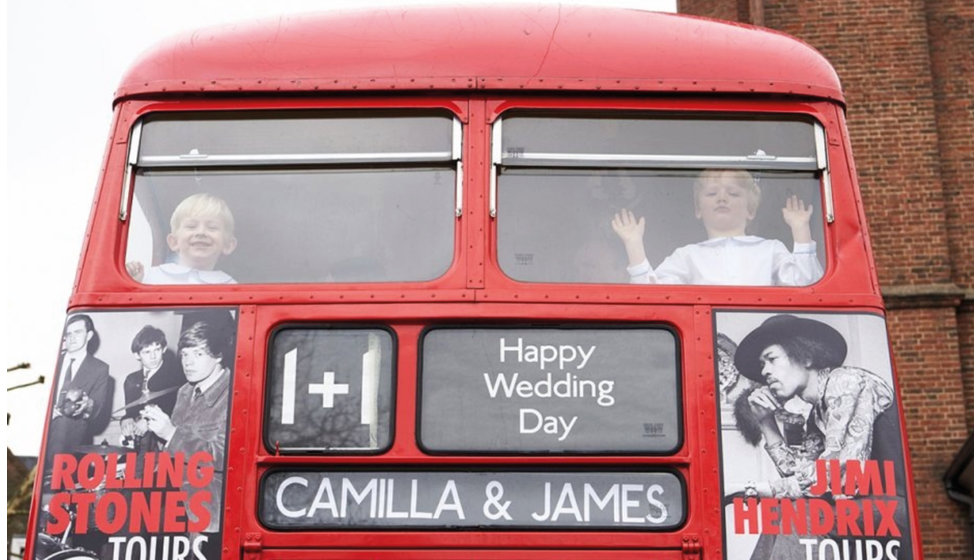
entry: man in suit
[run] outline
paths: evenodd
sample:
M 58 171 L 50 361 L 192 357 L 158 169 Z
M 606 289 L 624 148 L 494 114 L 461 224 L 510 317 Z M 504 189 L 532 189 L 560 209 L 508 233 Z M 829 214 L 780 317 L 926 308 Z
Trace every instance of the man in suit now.
M 160 450 L 164 442 L 154 432 L 148 432 L 146 421 L 140 417 L 141 411 L 149 404 L 155 405 L 168 415 L 172 414 L 177 398 L 177 389 L 186 381 L 177 358 L 168 348 L 165 334 L 160 329 L 147 324 L 137 333 L 132 342 L 131 349 L 140 367 L 125 378 L 123 386 L 126 405 L 131 405 L 152 393 L 168 391 L 136 406 L 128 406 L 120 423 L 120 427 L 124 442 L 131 442 L 134 450 L 147 452 Z
M 185 479 L 209 480 L 205 485 L 191 486 L 185 482 L 184 488 L 189 498 L 200 492 L 208 492 L 211 496 L 202 503 L 209 516 L 205 519 L 189 509 L 187 513 L 192 541 L 204 537 L 205 558 L 216 557 L 221 545 L 216 536 L 221 523 L 223 478 L 225 463 L 231 376 L 231 369 L 226 365 L 233 357 L 233 344 L 234 330 L 221 322 L 198 321 L 181 334 L 178 344 L 180 358 L 186 382 L 179 390 L 172 415 L 166 414 L 159 406 L 149 405 L 142 412 L 149 429 L 165 442 L 163 450 L 172 453 L 183 453 L 186 461 L 208 455 L 212 460 L 197 464 L 202 471 Z M 204 474 L 204 469 L 213 471 L 213 475 Z
M 83 313 L 68 317 L 64 333 L 64 353 L 60 362 L 55 405 L 52 418 L 49 424 L 45 456 L 48 466 L 55 453 L 70 452 L 75 445 L 91 445 L 95 437 L 106 429 L 110 419 L 113 384 L 108 365 L 92 355 L 99 349 L 100 340 L 91 318 Z

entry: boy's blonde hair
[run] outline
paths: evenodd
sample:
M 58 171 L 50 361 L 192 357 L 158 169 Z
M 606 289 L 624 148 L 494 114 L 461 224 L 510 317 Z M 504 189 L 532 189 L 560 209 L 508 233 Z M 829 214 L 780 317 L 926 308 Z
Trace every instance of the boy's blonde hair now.
M 727 176 L 731 176 L 739 186 L 741 186 L 747 193 L 747 204 L 749 212 L 754 215 L 758 209 L 761 197 L 761 190 L 757 183 L 749 172 L 743 170 L 731 169 L 709 169 L 702 172 L 697 178 L 694 183 L 694 191 L 695 209 L 700 210 L 699 205 L 698 196 L 708 185 Z
M 197 193 L 182 200 L 175 209 L 170 219 L 171 232 L 176 232 L 183 220 L 191 216 L 218 216 L 223 220 L 226 230 L 230 233 L 234 233 L 234 218 L 228 206 L 222 199 L 207 193 Z

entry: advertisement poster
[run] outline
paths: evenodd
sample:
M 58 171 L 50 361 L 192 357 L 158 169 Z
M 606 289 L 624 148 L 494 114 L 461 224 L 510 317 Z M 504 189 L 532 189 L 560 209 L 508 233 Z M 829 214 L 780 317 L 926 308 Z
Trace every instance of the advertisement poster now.
M 228 309 L 181 309 L 169 310 L 71 313 L 66 320 L 62 349 L 54 379 L 55 394 L 47 427 L 34 559 L 83 558 L 122 560 L 177 558 L 211 559 L 220 557 L 223 489 L 236 327 L 235 311 Z
M 715 326 L 726 559 L 838 560 L 904 560 L 914 558 L 907 500 L 904 449 L 884 318 L 870 314 L 716 312 Z

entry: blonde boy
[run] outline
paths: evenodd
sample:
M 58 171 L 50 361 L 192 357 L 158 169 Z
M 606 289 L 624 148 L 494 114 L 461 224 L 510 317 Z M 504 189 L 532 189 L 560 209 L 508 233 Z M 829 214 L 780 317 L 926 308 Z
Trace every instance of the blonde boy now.
M 231 276 L 215 268 L 221 256 L 231 254 L 238 244 L 234 234 L 234 218 L 226 203 L 218 197 L 204 193 L 197 193 L 186 198 L 178 204 L 170 220 L 171 231 L 167 238 L 168 247 L 176 254 L 176 262 L 165 263 L 145 271 L 141 262 L 127 262 L 127 270 L 133 278 L 145 284 L 225 284 L 236 283 Z
M 654 270 L 647 259 L 643 241 L 646 220 L 625 209 L 613 216 L 612 227 L 623 242 L 628 256 L 628 270 L 631 283 L 718 285 L 799 286 L 812 284 L 822 276 L 823 270 L 816 255 L 816 245 L 812 238 L 809 222 L 813 208 L 807 207 L 795 195 L 790 197 L 782 211 L 785 223 L 790 227 L 795 248 L 791 254 L 781 241 L 746 235 L 746 228 L 757 212 L 761 195 L 760 189 L 748 172 L 741 170 L 706 170 L 699 176 L 694 185 L 695 216 L 702 221 L 708 237 L 706 241 L 678 248 Z

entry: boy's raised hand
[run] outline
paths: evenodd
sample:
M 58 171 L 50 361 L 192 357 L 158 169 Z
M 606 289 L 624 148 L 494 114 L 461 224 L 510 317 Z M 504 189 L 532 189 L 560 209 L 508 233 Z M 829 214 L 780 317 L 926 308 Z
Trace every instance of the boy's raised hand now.
M 612 228 L 625 244 L 632 241 L 642 241 L 645 229 L 645 220 L 642 216 L 637 220 L 632 212 L 626 209 L 622 209 L 619 213 L 614 214 L 612 221 Z
M 808 243 L 812 240 L 810 229 L 810 221 L 813 211 L 813 205 L 807 206 L 795 194 L 787 199 L 786 205 L 782 211 L 785 223 L 790 227 L 793 237 L 795 243 Z
M 640 264 L 646 260 L 645 248 L 643 243 L 645 228 L 645 220 L 642 216 L 637 220 L 632 212 L 626 209 L 622 209 L 619 213 L 614 214 L 611 224 L 614 231 L 621 238 L 627 253 L 628 262 L 629 266 L 635 266 Z
M 144 268 L 141 262 L 136 261 L 126 262 L 126 268 L 131 277 L 135 279 L 137 282 L 141 282 L 144 274 Z

